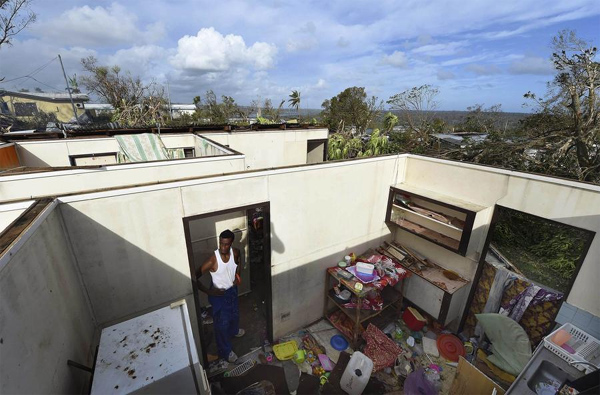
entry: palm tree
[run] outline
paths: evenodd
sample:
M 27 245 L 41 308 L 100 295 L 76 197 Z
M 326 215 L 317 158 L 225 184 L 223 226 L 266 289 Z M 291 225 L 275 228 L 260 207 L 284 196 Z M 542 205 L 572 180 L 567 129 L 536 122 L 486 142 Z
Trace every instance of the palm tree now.
M 301 99 L 301 94 L 298 90 L 293 90 L 291 94 L 289 95 L 290 99 L 288 100 L 289 104 L 289 107 L 293 107 L 296 108 L 298 119 L 299 122 L 300 118 L 300 114 L 299 110 Z

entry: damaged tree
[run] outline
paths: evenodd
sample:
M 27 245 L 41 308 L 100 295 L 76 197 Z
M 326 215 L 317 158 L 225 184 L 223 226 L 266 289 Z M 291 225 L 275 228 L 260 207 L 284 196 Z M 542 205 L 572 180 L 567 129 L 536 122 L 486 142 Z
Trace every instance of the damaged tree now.
M 36 14 L 29 9 L 30 4 L 30 0 L 0 0 L 0 46 L 5 44 L 10 45 L 12 38 L 36 20 Z
M 543 160 L 547 165 L 551 173 L 568 176 L 572 175 L 582 181 L 600 182 L 600 142 L 599 105 L 598 96 L 600 88 L 600 63 L 595 60 L 597 48 L 577 37 L 573 31 L 563 30 L 553 40 L 554 51 L 552 58 L 557 74 L 549 86 L 548 94 L 545 99 L 538 98 L 533 92 L 526 93 L 525 97 L 534 101 L 539 107 L 536 115 L 541 122 L 538 128 L 531 129 L 532 148 L 539 149 Z
M 146 126 L 165 122 L 168 117 L 165 111 L 166 101 L 163 88 L 154 83 L 144 84 L 139 77 L 134 77 L 129 73 L 122 74 L 119 66 L 101 66 L 95 57 L 91 56 L 81 60 L 83 67 L 89 74 L 80 78 L 81 83 L 85 86 L 88 91 L 96 94 L 112 105 L 115 111 L 112 121 L 129 126 Z

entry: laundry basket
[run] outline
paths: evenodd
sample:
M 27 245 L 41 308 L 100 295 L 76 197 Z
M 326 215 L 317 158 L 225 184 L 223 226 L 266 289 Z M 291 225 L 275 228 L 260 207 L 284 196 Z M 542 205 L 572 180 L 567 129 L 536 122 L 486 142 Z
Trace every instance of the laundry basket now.
M 570 363 L 577 361 L 585 361 L 591 363 L 598 368 L 600 368 L 600 341 L 582 330 L 569 323 L 566 323 L 544 338 L 544 346 L 562 359 Z M 571 338 L 567 343 L 575 352 L 571 353 L 562 347 L 555 344 L 552 340 L 555 334 L 560 330 L 564 330 L 570 334 Z M 572 365 L 579 370 L 588 373 L 593 370 L 590 366 L 579 364 Z

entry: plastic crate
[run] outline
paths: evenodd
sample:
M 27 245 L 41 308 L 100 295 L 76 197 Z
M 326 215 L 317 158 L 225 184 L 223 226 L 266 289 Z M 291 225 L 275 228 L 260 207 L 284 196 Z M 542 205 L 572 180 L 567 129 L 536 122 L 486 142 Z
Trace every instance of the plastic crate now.
M 566 323 L 544 338 L 544 346 L 562 359 L 569 363 L 576 361 L 585 361 L 593 364 L 600 369 L 600 341 L 582 330 L 569 323 Z M 563 348 L 557 345 L 551 340 L 559 330 L 564 330 L 570 334 L 575 341 L 573 349 L 575 353 L 571 354 Z M 589 366 L 575 363 L 574 367 L 579 370 L 588 373 L 594 370 Z

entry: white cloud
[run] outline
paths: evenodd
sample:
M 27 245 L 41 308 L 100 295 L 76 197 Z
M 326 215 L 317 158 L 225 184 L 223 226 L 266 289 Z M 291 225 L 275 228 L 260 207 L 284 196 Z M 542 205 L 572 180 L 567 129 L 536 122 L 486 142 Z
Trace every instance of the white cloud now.
M 510 74 L 523 74 L 544 75 L 553 74 L 555 71 L 551 61 L 547 59 L 540 57 L 531 56 L 527 56 L 515 61 L 510 64 L 509 69 Z
M 444 66 L 454 66 L 463 64 L 470 63 L 483 60 L 487 58 L 487 55 L 473 55 L 475 56 L 457 58 L 442 62 L 441 65 Z
M 177 68 L 189 71 L 207 72 L 226 71 L 238 66 L 251 66 L 256 69 L 263 70 L 273 67 L 278 48 L 274 45 L 263 42 L 257 42 L 248 48 L 241 36 L 231 34 L 224 36 L 212 27 L 201 29 L 196 36 L 185 36 L 179 39 L 176 53 L 171 59 L 171 64 Z
M 321 89 L 326 87 L 327 85 L 325 80 L 320 78 L 314 86 L 315 89 Z
M 164 26 L 160 22 L 146 25 L 144 30 L 137 27 L 137 16 L 118 4 L 114 3 L 107 8 L 100 6 L 93 8 L 89 6 L 76 7 L 66 11 L 54 19 L 43 21 L 32 26 L 32 31 L 46 41 L 58 42 L 62 45 L 72 45 L 110 47 L 126 43 L 150 43 L 161 39 L 165 34 Z
M 381 60 L 381 63 L 384 64 L 390 65 L 394 67 L 401 68 L 406 68 L 408 65 L 408 60 L 405 53 L 401 51 L 395 51 L 389 55 L 384 55 Z
M 499 74 L 503 71 L 499 67 L 493 64 L 470 64 L 465 67 L 465 70 L 481 76 Z
M 454 55 L 462 49 L 467 45 L 467 41 L 459 41 L 457 42 L 443 43 L 426 45 L 416 48 L 411 51 L 414 53 L 421 54 L 429 56 L 447 56 Z

